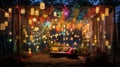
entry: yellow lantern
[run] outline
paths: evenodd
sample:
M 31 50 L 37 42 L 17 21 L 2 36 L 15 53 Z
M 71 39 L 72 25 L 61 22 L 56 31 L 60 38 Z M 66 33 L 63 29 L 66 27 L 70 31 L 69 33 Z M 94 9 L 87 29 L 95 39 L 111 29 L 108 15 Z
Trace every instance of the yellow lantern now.
M 45 9 L 45 4 L 46 3 L 42 2 L 40 4 L 40 9 Z
M 28 51 L 29 54 L 33 53 L 31 52 L 31 48 L 29 48 Z
M 71 37 L 70 40 L 73 40 L 73 37 Z
M 32 24 L 32 20 L 30 18 L 28 21 L 29 26 L 30 25 Z
M 4 21 L 5 26 L 8 26 L 8 21 Z
M 25 14 L 25 9 L 23 7 L 21 10 L 21 14 Z
M 107 40 L 105 42 L 107 47 L 109 45 L 109 41 Z
M 34 30 L 34 31 L 38 31 L 39 29 L 39 27 L 35 27 Z
M 54 30 L 56 28 L 54 24 L 53 27 Z
M 74 42 L 75 47 L 77 44 L 77 42 Z
M 6 28 L 4 23 L 1 23 L 0 26 L 0 30 L 5 30 Z
M 28 38 L 28 35 L 26 33 L 25 37 Z
M 33 9 L 35 8 L 31 8 L 30 11 L 30 15 L 34 15 L 35 10 Z
M 12 8 L 9 8 L 8 11 L 10 13 L 12 13 Z
M 39 49 L 39 46 L 36 46 L 37 49 Z
M 101 20 L 103 20 L 104 22 L 105 18 L 105 14 L 101 14 Z
M 9 17 L 9 13 L 5 12 L 4 15 L 7 19 Z
M 9 35 L 12 35 L 12 32 L 9 32 Z
M 57 12 L 55 12 L 52 14 L 56 17 L 57 16 Z
M 43 14 L 43 17 L 46 18 L 49 16 L 47 14 Z
M 37 22 L 37 18 L 34 17 L 33 20 L 33 22 Z
M 32 42 L 33 38 L 33 35 L 30 35 L 30 39 Z
M 105 8 L 105 16 L 109 16 L 109 8 Z
M 99 7 L 96 7 L 96 13 L 99 13 Z
M 99 16 L 97 19 L 98 23 L 100 20 Z
M 26 43 L 26 40 L 23 40 L 23 43 Z
M 97 43 L 97 40 L 95 38 L 94 43 Z
M 36 10 L 35 13 L 36 16 L 39 16 L 39 10 Z

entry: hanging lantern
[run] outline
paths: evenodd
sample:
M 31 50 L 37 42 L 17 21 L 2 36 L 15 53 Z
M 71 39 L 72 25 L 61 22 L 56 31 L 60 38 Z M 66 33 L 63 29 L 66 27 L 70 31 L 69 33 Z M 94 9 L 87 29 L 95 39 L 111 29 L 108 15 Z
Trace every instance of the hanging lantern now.
M 99 13 L 99 9 L 100 11 L 99 7 L 96 7 L 96 13 Z
M 66 29 L 70 29 L 70 23 L 67 23 L 66 25 Z
M 39 10 L 36 10 L 35 13 L 36 16 L 39 16 Z
M 29 48 L 28 51 L 29 54 L 33 53 L 31 52 L 31 48 Z
M 34 16 L 33 21 L 33 22 L 37 22 L 37 20 Z
M 105 8 L 105 16 L 109 16 L 109 8 Z
M 57 16 L 57 12 L 54 12 L 53 15 L 55 18 Z
M 101 20 L 103 20 L 104 22 L 105 18 L 105 14 L 101 14 Z
M 94 35 L 94 39 L 97 39 L 96 35 Z
M 45 4 L 46 3 L 42 2 L 40 4 L 40 9 L 45 9 Z
M 70 40 L 73 41 L 73 37 L 71 37 Z
M 98 23 L 100 20 L 99 16 L 97 19 Z
M 34 10 L 35 12 L 34 8 L 31 8 L 30 11 L 30 15 L 34 15 Z
M 25 14 L 25 9 L 23 7 L 21 10 L 21 14 Z
M 43 14 L 43 17 L 46 18 L 49 16 L 47 14 Z
M 26 40 L 23 40 L 23 43 L 26 43 Z
M 95 45 L 97 42 L 96 38 L 94 41 Z
M 8 26 L 8 21 L 4 21 L 4 25 L 7 26 Z
M 39 27 L 35 27 L 34 30 L 34 31 L 38 31 L 39 29 Z
M 12 42 L 12 39 L 10 37 L 9 42 Z
M 30 25 L 32 25 L 32 20 L 30 18 L 28 21 L 29 26 Z
M 31 36 L 30 34 L 30 40 L 32 41 L 34 39 L 32 34 Z
M 4 15 L 4 17 L 8 18 L 9 17 L 9 13 L 5 12 Z
M 107 47 L 109 45 L 109 41 L 107 40 L 105 42 Z
M 9 35 L 12 35 L 12 32 L 9 32 Z
M 28 35 L 26 33 L 25 37 L 28 38 Z
M 53 29 L 57 28 L 55 27 L 57 26 L 53 25 Z
M 59 19 L 55 18 L 55 22 L 59 21 L 57 20 Z
M 12 8 L 9 8 L 8 11 L 10 13 L 12 13 Z
M 1 23 L 0 26 L 0 30 L 5 30 L 6 28 L 4 23 Z

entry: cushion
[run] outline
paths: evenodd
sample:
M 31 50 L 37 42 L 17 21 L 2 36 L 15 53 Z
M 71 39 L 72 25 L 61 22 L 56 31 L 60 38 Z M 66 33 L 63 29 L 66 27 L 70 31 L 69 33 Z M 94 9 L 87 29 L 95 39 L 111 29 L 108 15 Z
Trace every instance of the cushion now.
M 70 47 L 63 47 L 62 52 L 66 52 L 69 51 Z
M 52 47 L 52 52 L 58 52 L 58 47 Z

